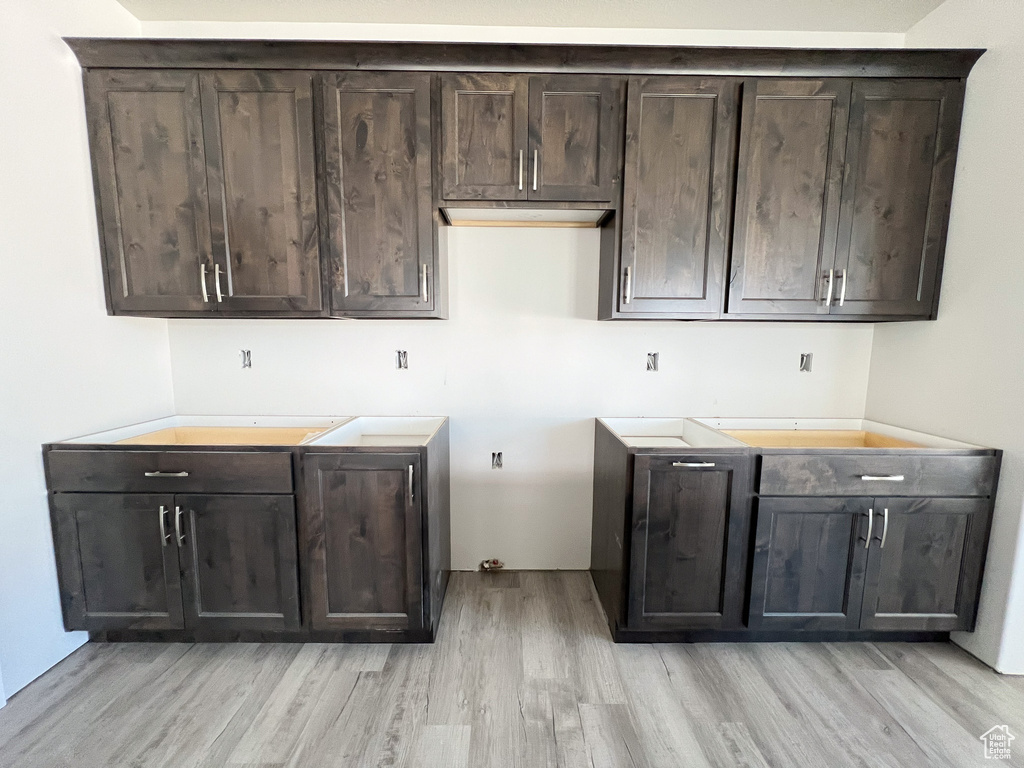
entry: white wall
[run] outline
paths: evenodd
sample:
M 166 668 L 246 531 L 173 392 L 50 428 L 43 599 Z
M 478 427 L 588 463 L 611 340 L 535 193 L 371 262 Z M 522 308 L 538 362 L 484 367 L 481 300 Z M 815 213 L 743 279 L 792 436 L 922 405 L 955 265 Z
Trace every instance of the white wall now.
M 450 415 L 452 420 L 453 559 L 455 568 L 473 568 L 484 557 L 498 557 L 514 568 L 588 568 L 589 560 L 594 416 L 743 415 L 862 416 L 873 327 L 860 325 L 597 322 L 598 238 L 597 230 L 456 228 L 449 234 L 451 313 L 449 321 L 169 321 L 175 397 L 179 413 L 395 414 Z M 814 372 L 798 373 L 800 352 L 814 352 Z M 661 352 L 660 372 L 646 372 L 646 353 Z M 409 370 L 395 369 L 395 349 L 408 350 Z M 242 348 L 252 349 L 252 369 L 243 370 L 237 353 Z M 490 470 L 490 453 L 503 450 L 505 469 Z
M 80 73 L 76 60 L 59 38 L 64 34 L 136 35 L 139 24 L 113 0 L 23 0 L 5 3 L 0 26 L 0 91 L 4 98 L 0 123 L 0 267 L 4 304 L 0 314 L 0 617 L 0 662 L 7 697 L 86 640 L 83 633 L 65 634 L 61 621 L 40 449 L 41 443 L 166 412 L 173 406 L 165 321 L 114 319 L 105 315 Z
M 999 671 L 1024 673 L 1024 551 L 1021 522 L 1024 491 L 1024 194 L 1024 153 L 1019 149 L 1024 103 L 1018 96 L 1024 76 L 1024 11 L 1019 0 L 949 0 L 911 30 L 906 38 L 913 47 L 988 47 L 969 78 L 939 318 L 936 322 L 882 325 L 876 328 L 867 403 L 867 417 L 1004 449 L 1005 453 L 977 631 L 956 636 L 956 641 Z

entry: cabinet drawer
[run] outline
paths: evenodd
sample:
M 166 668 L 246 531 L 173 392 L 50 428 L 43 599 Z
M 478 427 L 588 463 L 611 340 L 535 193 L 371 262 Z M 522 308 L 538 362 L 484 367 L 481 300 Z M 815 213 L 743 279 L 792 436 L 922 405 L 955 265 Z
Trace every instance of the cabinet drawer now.
M 764 454 L 762 460 L 759 490 L 760 495 L 785 496 L 987 496 L 992 494 L 996 474 L 997 460 L 993 455 L 959 456 L 812 454 Z M 889 477 L 894 479 L 863 479 Z
M 126 451 L 62 450 L 58 449 L 47 452 L 48 483 L 51 491 L 65 492 L 192 493 L 274 493 L 291 494 L 293 489 L 291 452 L 191 451 Z

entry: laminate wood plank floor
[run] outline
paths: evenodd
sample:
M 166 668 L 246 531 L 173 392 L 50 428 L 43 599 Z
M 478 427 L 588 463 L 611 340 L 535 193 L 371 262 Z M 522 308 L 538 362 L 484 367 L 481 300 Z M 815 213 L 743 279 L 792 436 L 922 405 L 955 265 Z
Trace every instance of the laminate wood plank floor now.
M 951 644 L 848 643 L 614 645 L 611 641 L 586 572 L 508 572 L 495 574 L 453 573 L 437 642 L 432 645 L 236 644 L 88 644 L 15 696 L 0 713 L 0 767 L 23 768 L 193 767 L 200 768 L 363 768 L 676 768 L 680 766 L 890 766 L 894 768 L 1024 765 L 1024 678 L 1001 677 Z M 985 759 L 980 734 L 1004 724 L 1019 738 L 1013 759 L 1000 763 Z

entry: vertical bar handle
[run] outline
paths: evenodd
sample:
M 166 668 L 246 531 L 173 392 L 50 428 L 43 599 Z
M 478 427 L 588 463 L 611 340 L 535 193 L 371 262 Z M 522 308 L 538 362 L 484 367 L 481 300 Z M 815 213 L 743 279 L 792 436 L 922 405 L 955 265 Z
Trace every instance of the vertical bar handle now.
M 160 505 L 159 510 L 159 521 L 161 537 L 161 544 L 163 548 L 167 548 L 167 544 L 170 539 L 170 535 L 167 531 L 166 520 L 167 509 L 164 505 Z
M 410 464 L 408 467 L 408 486 L 409 498 L 411 504 L 414 500 L 414 465 Z
M 883 530 L 880 544 L 880 548 L 884 548 L 886 542 L 889 523 L 889 512 L 888 508 L 884 508 L 884 519 Z
M 524 164 L 524 152 L 521 148 L 518 153 L 519 158 L 518 169 L 518 190 L 523 191 Z
M 868 517 L 868 529 L 865 542 L 865 549 L 869 549 L 873 530 L 873 519 L 874 515 L 873 508 L 869 508 L 867 515 Z
M 833 299 L 835 270 L 830 268 L 827 278 L 827 294 L 824 303 L 825 307 L 831 306 Z
M 202 294 L 204 303 L 209 303 L 209 297 L 207 287 L 207 265 L 204 260 L 201 264 L 201 268 L 200 273 Z
M 539 154 L 537 149 L 534 150 L 533 174 L 533 178 L 532 187 L 533 191 L 537 191 L 538 187 L 538 172 Z
M 626 266 L 624 271 L 623 300 L 625 304 L 631 304 L 632 293 L 631 266 Z
M 178 546 L 182 548 L 185 544 L 185 538 L 182 531 L 182 521 L 183 511 L 181 507 L 176 505 L 175 508 L 175 532 Z
M 421 267 L 421 298 L 424 303 L 428 302 L 428 266 L 424 263 Z
M 847 278 L 848 270 L 844 268 L 841 272 L 841 283 L 839 303 L 840 307 L 844 306 L 847 286 Z
M 219 264 L 215 264 L 215 289 L 217 302 L 220 303 L 222 302 L 223 298 L 220 279 L 221 269 Z

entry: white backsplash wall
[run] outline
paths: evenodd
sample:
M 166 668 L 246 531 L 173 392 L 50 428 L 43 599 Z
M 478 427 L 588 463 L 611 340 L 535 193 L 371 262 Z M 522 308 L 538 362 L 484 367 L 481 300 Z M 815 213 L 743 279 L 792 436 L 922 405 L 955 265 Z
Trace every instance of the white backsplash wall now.
M 387 415 L 447 415 L 451 417 L 453 567 L 471 569 L 486 557 L 499 557 L 511 568 L 585 569 L 589 566 L 594 416 L 772 415 L 862 417 L 873 333 L 872 325 L 748 323 L 597 322 L 598 230 L 502 228 L 455 228 L 449 238 L 450 320 L 442 321 L 312 320 L 308 321 L 170 320 L 169 333 L 176 407 L 179 413 Z M 813 373 L 797 372 L 801 352 L 814 352 Z M 647 352 L 660 352 L 660 371 L 646 372 Z M 395 352 L 408 351 L 408 370 L 396 370 Z M 491 451 L 503 451 L 504 469 L 491 470 Z M 241 369 L 240 349 L 251 349 L 252 369 Z

